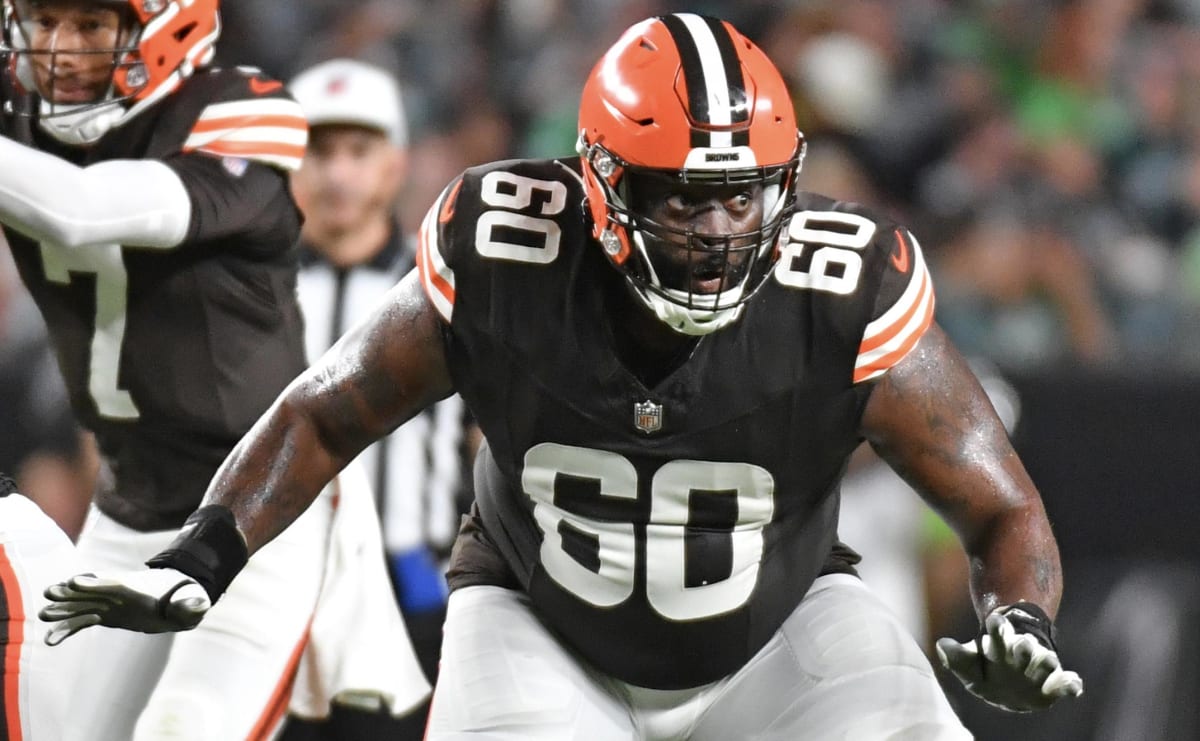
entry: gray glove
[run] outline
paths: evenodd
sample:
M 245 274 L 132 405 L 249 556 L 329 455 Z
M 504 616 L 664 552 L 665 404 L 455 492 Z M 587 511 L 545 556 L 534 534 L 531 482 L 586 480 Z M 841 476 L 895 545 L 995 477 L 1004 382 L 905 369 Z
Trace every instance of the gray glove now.
M 148 568 L 140 570 L 107 575 L 81 574 L 47 588 L 43 594 L 51 602 L 39 612 L 39 619 L 52 623 L 45 637 L 45 642 L 53 647 L 80 630 L 95 625 L 117 628 L 146 633 L 157 633 L 189 630 L 195 627 L 211 606 L 210 598 L 200 584 L 181 572 L 168 568 Z
M 1028 712 L 1049 707 L 1064 696 L 1080 696 L 1083 692 L 1083 682 L 1078 673 L 1062 669 L 1053 637 L 1053 624 L 1045 613 L 1034 604 L 1020 602 L 1010 606 L 998 608 L 987 615 L 983 632 L 978 639 L 962 644 L 949 637 L 937 640 L 936 648 L 941 664 L 956 675 L 970 692 L 992 705 L 1011 711 Z

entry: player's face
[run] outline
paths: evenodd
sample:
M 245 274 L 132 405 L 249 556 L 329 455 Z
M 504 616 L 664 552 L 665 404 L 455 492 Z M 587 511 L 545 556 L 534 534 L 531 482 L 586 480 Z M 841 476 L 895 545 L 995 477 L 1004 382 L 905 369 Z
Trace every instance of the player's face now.
M 639 180 L 631 193 L 634 210 L 665 229 L 654 231 L 646 237 L 647 252 L 662 286 L 701 295 L 715 294 L 739 283 L 745 275 L 758 244 L 757 232 L 763 222 L 763 188 L 759 183 L 699 184 L 648 177 Z
M 388 217 L 392 212 L 402 172 L 403 153 L 380 132 L 356 126 L 344 125 L 320 125 L 312 127 L 307 152 L 300 169 L 293 177 L 293 189 L 297 200 L 306 217 L 306 228 L 320 234 L 332 234 L 350 232 L 369 224 L 374 225 L 380 217 Z
M 101 99 L 107 94 L 111 81 L 114 62 L 114 50 L 124 42 L 128 32 L 121 13 L 112 7 L 82 0 L 37 0 L 18 4 L 22 29 L 29 47 L 33 71 L 39 94 L 51 102 L 68 105 L 90 103 Z

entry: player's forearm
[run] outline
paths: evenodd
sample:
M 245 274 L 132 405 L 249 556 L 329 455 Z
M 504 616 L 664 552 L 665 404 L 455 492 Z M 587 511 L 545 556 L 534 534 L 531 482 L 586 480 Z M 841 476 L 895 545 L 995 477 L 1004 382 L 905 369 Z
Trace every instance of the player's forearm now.
M 177 246 L 186 235 L 191 213 L 190 199 L 179 177 L 163 163 L 152 160 L 113 160 L 84 168 L 0 136 L 0 221 L 33 239 L 67 247 L 107 244 L 164 248 Z
M 253 553 L 271 540 L 304 512 L 324 487 L 353 458 L 353 452 L 333 447 L 334 436 L 321 424 L 319 411 L 315 409 L 303 376 L 288 390 L 237 445 L 217 472 L 205 497 L 204 504 L 213 504 L 228 508 L 232 513 L 249 551 Z
M 1056 617 L 1062 590 L 1062 574 L 1058 550 L 1039 499 L 1027 500 L 1026 505 L 1004 512 L 975 534 L 963 539 L 970 565 L 970 586 L 975 609 L 981 620 L 996 607 L 1024 601 L 1038 605 L 1052 618 Z

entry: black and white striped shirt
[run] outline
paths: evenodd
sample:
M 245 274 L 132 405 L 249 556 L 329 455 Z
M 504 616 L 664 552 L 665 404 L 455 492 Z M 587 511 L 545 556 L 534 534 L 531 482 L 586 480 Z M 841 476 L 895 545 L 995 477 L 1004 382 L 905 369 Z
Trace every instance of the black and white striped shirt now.
M 456 394 L 427 409 L 358 456 L 372 482 L 380 512 L 385 546 L 390 553 L 405 552 L 424 544 L 443 557 L 447 554 L 457 532 L 459 515 L 470 502 L 466 434 L 468 416 L 461 399 Z M 298 293 L 305 320 L 306 347 L 310 361 L 317 359 L 349 329 L 367 318 L 383 297 L 414 265 L 414 248 L 394 229 L 386 246 L 370 260 L 350 268 L 332 266 L 311 244 L 302 243 Z

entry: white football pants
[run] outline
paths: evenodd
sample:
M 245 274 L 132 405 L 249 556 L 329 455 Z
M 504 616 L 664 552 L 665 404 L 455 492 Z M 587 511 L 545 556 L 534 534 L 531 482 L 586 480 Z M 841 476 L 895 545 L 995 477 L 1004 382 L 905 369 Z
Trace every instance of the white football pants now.
M 273 738 L 279 731 L 288 706 L 296 666 L 305 643 L 324 568 L 332 509 L 330 486 L 301 517 L 256 554 L 198 626 L 189 632 L 150 635 L 100 627 L 88 628 L 62 645 L 91 633 L 83 663 L 70 685 L 64 741 L 254 741 Z M 173 540 L 178 531 L 136 532 L 92 508 L 77 545 L 83 568 L 100 571 L 136 570 Z
M 427 741 L 531 740 L 644 741 L 688 740 L 693 741 L 960 741 L 972 739 L 950 707 L 923 652 L 898 620 L 860 580 L 847 574 L 818 577 L 806 597 L 767 644 L 735 674 L 698 688 L 665 691 L 641 688 L 603 676 L 578 661 L 536 618 L 524 593 L 495 587 L 468 587 L 452 593 L 449 603 L 440 673 L 432 705 Z
M 0 704 L 3 710 L 0 738 L 25 741 L 59 741 L 61 720 L 69 713 L 69 698 L 62 688 L 78 673 L 85 640 L 74 645 L 46 646 L 43 639 L 48 626 L 37 619 L 37 613 L 47 602 L 42 593 L 47 586 L 79 573 L 79 565 L 73 545 L 65 533 L 34 502 L 19 494 L 0 498 L 0 623 Z

